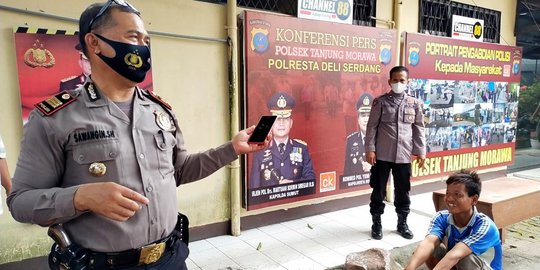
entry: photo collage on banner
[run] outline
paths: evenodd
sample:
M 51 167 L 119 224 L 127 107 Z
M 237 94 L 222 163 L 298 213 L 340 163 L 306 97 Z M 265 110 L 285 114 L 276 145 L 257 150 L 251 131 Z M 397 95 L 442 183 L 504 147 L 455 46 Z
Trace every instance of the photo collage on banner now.
M 262 115 L 276 115 L 277 119 L 272 130 L 273 139 L 268 149 L 249 155 L 246 160 L 245 182 L 245 205 L 248 210 L 369 188 L 370 165 L 365 161 L 364 144 L 364 133 L 373 99 L 388 91 L 388 73 L 396 61 L 398 47 L 396 30 L 331 23 L 248 11 L 243 17 L 245 105 L 245 126 L 255 125 Z
M 14 28 L 14 34 L 17 66 L 18 72 L 23 123 L 26 123 L 29 115 L 36 104 L 53 97 L 65 91 L 70 91 L 75 89 L 84 84 L 87 78 L 91 73 L 90 63 L 83 53 L 79 43 L 77 31 L 70 31 L 38 28 L 22 27 Z M 153 90 L 152 81 L 152 76 L 150 71 L 143 82 L 139 84 L 140 87 L 149 90 Z
M 460 41 L 454 39 L 407 33 L 404 59 L 410 72 L 410 79 L 408 94 L 424 101 L 424 119 L 428 156 L 426 169 L 417 169 L 413 165 L 413 177 L 419 179 L 439 174 L 447 174 L 460 169 L 477 169 L 512 164 L 515 145 L 517 114 L 520 76 L 521 48 L 495 44 Z

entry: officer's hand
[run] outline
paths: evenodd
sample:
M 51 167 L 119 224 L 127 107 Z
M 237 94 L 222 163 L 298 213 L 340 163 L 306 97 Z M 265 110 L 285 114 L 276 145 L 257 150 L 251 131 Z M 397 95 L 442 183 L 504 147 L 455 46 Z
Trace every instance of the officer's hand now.
M 146 197 L 128 188 L 112 182 L 105 182 L 101 183 L 93 183 L 81 185 L 75 194 L 74 201 L 75 208 L 80 211 L 91 211 L 99 215 L 118 221 L 126 221 L 142 208 L 141 204 L 147 205 L 149 201 Z
M 248 144 L 248 139 L 255 129 L 255 125 L 243 130 L 236 134 L 232 141 L 233 146 L 237 155 L 244 154 L 261 150 L 267 148 L 272 138 L 271 134 L 268 135 L 263 144 Z
M 376 155 L 374 151 L 368 151 L 366 155 L 366 160 L 369 164 L 373 166 L 376 162 Z
M 418 155 L 417 157 L 418 163 L 417 163 L 419 168 L 423 168 L 425 163 L 426 156 L 424 155 Z

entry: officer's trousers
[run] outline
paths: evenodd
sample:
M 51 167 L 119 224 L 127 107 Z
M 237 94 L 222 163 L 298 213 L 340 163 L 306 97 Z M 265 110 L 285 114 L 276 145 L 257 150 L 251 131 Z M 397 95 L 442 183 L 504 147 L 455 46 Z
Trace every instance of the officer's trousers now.
M 376 163 L 371 167 L 370 186 L 373 190 L 370 199 L 370 213 L 373 215 L 382 215 L 384 212 L 385 205 L 383 201 L 386 196 L 386 188 L 390 172 L 391 170 L 394 180 L 394 204 L 397 214 L 408 214 L 410 211 L 410 199 L 409 195 L 410 187 L 411 165 L 410 163 L 398 163 L 376 160 Z

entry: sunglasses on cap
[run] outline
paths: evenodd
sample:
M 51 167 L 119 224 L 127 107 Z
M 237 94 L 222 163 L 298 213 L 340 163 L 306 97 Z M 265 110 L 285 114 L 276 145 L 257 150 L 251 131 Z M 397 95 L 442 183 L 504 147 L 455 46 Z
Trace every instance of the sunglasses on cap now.
M 127 7 L 132 10 L 137 14 L 141 14 L 139 12 L 134 6 L 123 0 L 109 0 L 92 19 L 89 24 L 88 31 L 89 33 L 92 29 L 93 23 L 101 16 L 114 4 L 121 6 Z

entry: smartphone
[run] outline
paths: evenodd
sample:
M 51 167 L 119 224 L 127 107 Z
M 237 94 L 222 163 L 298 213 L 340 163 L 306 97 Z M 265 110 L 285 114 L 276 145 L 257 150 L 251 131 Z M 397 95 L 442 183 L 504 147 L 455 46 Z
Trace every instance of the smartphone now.
M 274 123 L 277 117 L 278 116 L 262 116 L 259 121 L 254 131 L 248 140 L 249 145 L 250 144 L 264 144 L 265 141 L 268 134 L 271 130 Z

